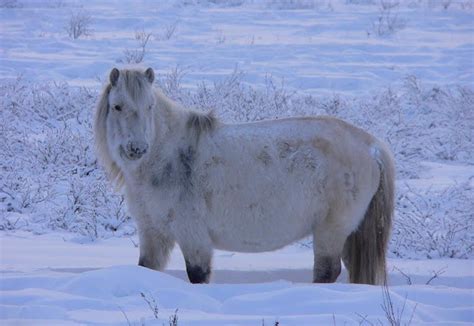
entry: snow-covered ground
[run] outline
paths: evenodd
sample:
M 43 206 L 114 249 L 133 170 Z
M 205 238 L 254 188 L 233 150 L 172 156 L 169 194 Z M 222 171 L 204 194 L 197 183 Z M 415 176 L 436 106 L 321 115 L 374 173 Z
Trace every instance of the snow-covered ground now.
M 346 284 L 345 270 L 336 284 L 311 285 L 312 251 L 309 239 L 275 252 L 259 254 L 216 252 L 212 284 L 192 286 L 186 280 L 182 255 L 176 248 L 165 274 L 136 267 L 138 252 L 134 225 L 119 195 L 114 195 L 95 160 L 92 147 L 91 118 L 97 95 L 110 69 L 143 56 L 142 66 L 151 66 L 158 72 L 157 83 L 167 94 L 185 105 L 204 110 L 214 109 L 218 117 L 227 122 L 256 120 L 296 115 L 330 114 L 346 119 L 387 141 L 394 151 L 398 169 L 396 214 L 389 254 L 389 291 L 394 311 L 407 324 L 474 324 L 474 3 L 470 0 L 261 0 L 208 0 L 134 1 L 132 7 L 124 1 L 35 0 L 0 0 L 0 324 L 134 324 L 169 324 L 169 317 L 177 313 L 180 325 L 263 325 L 301 325 L 390 324 L 382 304 L 389 302 L 381 287 Z M 72 40 L 64 27 L 77 14 L 90 17 L 89 34 Z M 140 44 L 149 34 L 144 53 Z
M 292 246 L 274 252 L 259 254 L 245 254 L 216 251 L 211 285 L 191 285 L 186 279 L 183 259 L 179 250 L 173 250 L 169 268 L 164 274 L 133 265 L 137 258 L 138 250 L 130 239 L 110 239 L 88 244 L 78 244 L 66 236 L 57 234 L 37 236 L 25 233 L 2 236 L 2 281 L 0 285 L 0 318 L 11 324 L 123 324 L 168 324 L 168 318 L 178 310 L 179 325 L 262 325 L 263 318 L 266 325 L 273 325 L 276 320 L 282 325 L 348 325 L 388 323 L 383 307 L 384 288 L 376 286 L 346 284 L 347 273 L 343 271 L 336 284 L 315 285 L 308 283 L 311 279 L 312 251 Z M 441 260 L 408 260 L 391 259 L 388 264 L 390 273 L 390 296 L 396 315 L 400 314 L 403 323 L 439 325 L 472 324 L 473 318 L 474 273 L 472 260 L 445 259 Z M 158 310 L 156 319 L 154 315 L 155 305 Z
M 255 0 L 251 1 L 213 0 L 182 0 L 153 2 L 142 0 L 129 5 L 125 2 L 58 0 L 44 1 L 16 0 L 21 9 L 2 9 L 0 24 L 1 36 L 0 73 L 3 77 L 16 78 L 20 73 L 40 80 L 62 80 L 75 85 L 102 85 L 96 78 L 103 78 L 113 65 L 125 60 L 128 54 L 140 48 L 140 41 L 135 39 L 137 31 L 152 34 L 147 46 L 144 61 L 163 74 L 178 65 L 187 72 L 184 82 L 190 88 L 203 81 L 218 81 L 231 72 L 238 64 L 247 74 L 246 81 L 254 85 L 263 83 L 267 74 L 284 79 L 286 84 L 293 88 L 320 94 L 345 93 L 352 94 L 369 93 L 383 85 L 398 82 L 408 75 L 414 75 L 438 85 L 472 84 L 474 75 L 472 54 L 474 50 L 472 17 L 474 5 L 471 0 L 454 0 L 447 10 L 443 9 L 442 0 L 402 0 L 397 8 L 383 11 L 377 0 Z M 91 17 L 91 35 L 72 40 L 65 31 L 71 14 L 83 13 Z M 364 3 L 369 5 L 346 5 L 351 3 Z

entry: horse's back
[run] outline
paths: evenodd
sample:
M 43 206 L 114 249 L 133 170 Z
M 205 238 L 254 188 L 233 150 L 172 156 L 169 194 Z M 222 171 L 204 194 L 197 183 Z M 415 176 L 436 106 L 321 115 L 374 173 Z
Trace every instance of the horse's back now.
M 336 170 L 347 169 L 352 170 L 352 172 L 374 167 L 373 149 L 378 146 L 379 142 L 376 138 L 363 130 L 342 120 L 332 117 L 323 116 L 319 117 L 304 117 L 273 120 L 231 125 L 224 125 L 221 132 L 213 138 L 222 143 L 220 148 L 225 147 L 229 154 L 233 152 L 245 160 L 237 160 L 237 164 L 248 164 L 253 166 L 257 163 L 263 163 L 263 167 L 267 170 L 273 165 L 286 167 L 287 172 L 294 175 L 310 173 L 321 169 L 332 175 L 337 174 Z
M 316 116 L 312 117 L 298 117 L 270 120 L 264 120 L 255 122 L 232 124 L 222 124 L 221 128 L 224 134 L 228 137 L 239 137 L 240 139 L 251 138 L 257 136 L 265 138 L 274 138 L 278 139 L 287 138 L 297 138 L 320 137 L 330 139 L 351 138 L 364 144 L 369 145 L 376 141 L 374 137 L 365 131 L 343 120 L 334 117 L 326 116 Z

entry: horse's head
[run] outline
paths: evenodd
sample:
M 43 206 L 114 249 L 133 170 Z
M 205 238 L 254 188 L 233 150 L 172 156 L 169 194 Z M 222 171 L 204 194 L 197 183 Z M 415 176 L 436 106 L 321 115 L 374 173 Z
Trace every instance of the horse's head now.
M 107 112 L 106 119 L 107 141 L 110 153 L 114 161 L 124 164 L 128 164 L 133 161 L 137 161 L 147 154 L 154 135 L 154 123 L 153 112 L 155 105 L 155 98 L 152 86 L 154 79 L 154 73 L 152 68 L 148 68 L 146 71 L 132 70 L 119 70 L 115 67 L 109 74 L 110 83 L 107 102 Z

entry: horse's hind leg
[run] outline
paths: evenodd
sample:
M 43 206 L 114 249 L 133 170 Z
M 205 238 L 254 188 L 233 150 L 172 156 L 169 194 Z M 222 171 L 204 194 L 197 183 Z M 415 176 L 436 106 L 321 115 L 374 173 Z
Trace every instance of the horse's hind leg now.
M 173 240 L 166 236 L 158 233 L 152 227 L 151 229 L 139 230 L 140 252 L 139 260 L 138 265 L 152 269 L 160 271 L 164 269 L 168 261 L 170 253 L 174 246 L 174 240 Z
M 314 237 L 313 239 L 314 261 L 313 282 L 318 283 L 330 283 L 335 282 L 341 271 L 341 256 L 344 243 L 346 236 L 344 235 L 340 235 L 337 229 L 328 223 L 321 223 L 313 232 Z

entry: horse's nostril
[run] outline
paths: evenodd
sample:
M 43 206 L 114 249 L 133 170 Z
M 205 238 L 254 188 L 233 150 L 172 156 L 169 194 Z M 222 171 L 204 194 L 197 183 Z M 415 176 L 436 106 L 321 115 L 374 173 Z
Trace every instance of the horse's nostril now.
M 139 158 L 147 152 L 148 146 L 146 143 L 136 142 L 129 142 L 127 145 L 127 149 L 130 157 L 133 158 Z
M 132 151 L 133 153 L 138 155 L 142 155 L 146 153 L 146 149 L 144 148 L 134 148 Z

